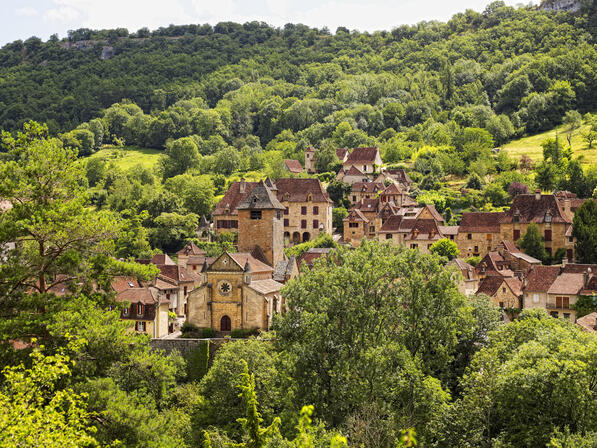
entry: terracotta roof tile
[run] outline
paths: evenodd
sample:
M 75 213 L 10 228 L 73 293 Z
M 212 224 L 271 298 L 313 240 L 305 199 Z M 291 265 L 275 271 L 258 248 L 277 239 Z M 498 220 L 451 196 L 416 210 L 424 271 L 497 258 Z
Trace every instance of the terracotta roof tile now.
M 135 277 L 125 277 L 119 276 L 112 279 L 111 286 L 114 291 L 118 293 L 125 290 L 135 288 L 141 288 L 142 286 Z
M 248 261 L 252 273 L 273 272 L 273 268 L 263 262 L 258 260 L 248 253 L 229 253 L 230 257 L 233 258 L 243 269 Z
M 290 159 L 285 159 L 285 165 L 286 169 L 292 173 L 302 173 L 303 169 L 301 164 L 298 160 Z
M 188 255 L 186 256 L 195 255 L 201 255 L 205 256 L 206 252 L 198 247 L 197 245 L 192 242 L 189 242 L 184 248 L 177 252 L 178 255 Z
M 152 263 L 158 265 L 176 265 L 172 259 L 166 254 L 157 254 L 152 257 L 151 262 Z
M 499 289 L 504 282 L 504 278 L 500 276 L 489 276 L 480 281 L 479 287 L 476 294 L 484 294 L 492 298 L 499 290 Z
M 345 160 L 343 159 L 348 155 L 348 151 L 349 152 L 347 148 L 337 148 L 336 150 L 336 154 L 338 158 L 341 162 Z
M 375 193 L 383 191 L 385 187 L 383 183 L 375 182 L 357 182 L 352 185 L 352 191 L 354 192 L 371 193 Z
M 290 202 L 307 202 L 309 194 L 311 197 L 313 202 L 332 202 L 318 179 L 308 178 L 283 178 L 276 181 L 277 193 L 277 197 L 279 201 Z
M 466 212 L 462 214 L 462 219 L 460 225 L 460 233 L 500 233 L 500 221 L 503 215 L 501 212 Z
M 344 174 L 346 176 L 364 176 L 365 174 L 353 165 L 346 171 L 345 169 Z
M 593 332 L 597 331 L 597 312 L 594 312 L 577 319 L 576 324 L 586 331 Z
M 240 203 L 244 201 L 244 200 L 257 184 L 256 182 L 241 181 L 233 182 L 229 187 L 225 194 L 218 204 L 217 204 L 213 214 L 218 215 L 226 214 L 228 210 L 230 214 L 234 215 L 238 214 L 237 208 Z
M 260 181 L 246 197 L 237 207 L 237 210 L 267 210 L 271 209 L 284 210 L 285 208 L 278 200 L 274 192 L 265 185 L 264 181 Z
M 334 248 L 311 248 L 299 256 L 297 263 L 300 269 L 302 267 L 303 261 L 307 266 L 307 267 L 311 268 L 316 260 L 320 258 L 328 255 Z
M 556 223 L 570 223 L 570 218 L 566 215 L 561 207 L 561 203 L 553 194 L 545 195 L 539 195 L 538 200 L 535 194 L 521 194 L 514 198 L 512 205 L 508 211 L 504 213 L 501 223 L 512 223 L 517 214 L 520 223 L 543 223 L 548 212 L 551 214 L 551 222 Z
M 376 162 L 376 156 L 379 155 L 379 148 L 377 147 L 369 148 L 355 148 L 349 155 L 347 159 L 346 163 L 368 163 L 368 164 Z
M 256 280 L 251 282 L 248 287 L 256 291 L 261 294 L 268 294 L 272 293 L 279 292 L 284 285 L 284 284 L 278 282 L 272 279 L 266 279 L 264 280 Z
M 568 294 L 572 295 L 577 294 L 580 292 L 584 285 L 584 274 L 561 273 L 556 279 L 550 287 L 548 291 L 549 294 Z
M 153 304 L 157 303 L 158 299 L 157 289 L 150 287 L 143 287 L 141 288 L 133 288 L 125 290 L 117 294 L 116 301 L 120 302 L 141 303 L 146 305 Z
M 593 264 L 580 264 L 570 263 L 565 265 L 563 269 L 563 273 L 581 273 L 590 272 L 594 274 L 597 273 L 597 265 Z
M 362 212 L 358 209 L 351 209 L 347 217 L 342 220 L 345 221 L 355 221 L 360 220 L 368 223 L 369 219 L 365 217 Z

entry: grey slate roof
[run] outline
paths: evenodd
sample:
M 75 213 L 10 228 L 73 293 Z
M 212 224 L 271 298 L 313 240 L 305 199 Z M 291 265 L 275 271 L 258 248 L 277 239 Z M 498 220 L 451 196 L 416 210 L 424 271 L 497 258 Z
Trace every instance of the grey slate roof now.
M 262 179 L 251 192 L 237 207 L 238 210 L 263 210 L 270 209 L 285 210 L 285 208 L 278 200 L 275 195 L 265 184 Z

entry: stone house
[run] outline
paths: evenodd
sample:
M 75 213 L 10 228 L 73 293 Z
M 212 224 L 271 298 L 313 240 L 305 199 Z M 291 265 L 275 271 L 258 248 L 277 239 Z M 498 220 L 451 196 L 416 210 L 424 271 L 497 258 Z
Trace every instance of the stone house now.
M 350 201 L 353 205 L 365 199 L 374 199 L 378 198 L 380 193 L 386 189 L 385 185 L 383 183 L 373 182 L 357 182 L 352 185 L 350 196 Z
M 285 285 L 272 279 L 274 271 L 270 266 L 256 259 L 247 253 L 231 253 L 225 252 L 209 265 L 205 265 L 202 274 L 202 284 L 189 295 L 189 312 L 186 321 L 201 328 L 213 328 L 221 332 L 226 333 L 236 329 L 253 329 L 268 330 L 271 324 L 273 315 L 284 311 L 284 302 L 279 290 Z
M 505 321 L 511 320 L 514 316 L 511 312 L 507 312 L 508 309 L 521 309 L 523 305 L 522 302 L 522 281 L 516 277 L 488 276 L 481 280 L 476 294 L 484 294 L 490 297 L 492 303 L 502 309 L 503 313 L 503 317 Z
M 283 230 L 284 242 L 286 246 L 316 239 L 321 233 L 332 234 L 332 202 L 318 179 L 287 178 L 280 179 L 272 186 L 278 200 L 284 208 L 283 217 Z
M 367 238 L 370 234 L 370 220 L 358 209 L 354 208 L 349 211 L 348 216 L 343 219 L 344 228 L 343 234 L 344 242 L 354 247 L 358 247 L 363 238 Z
M 467 258 L 474 256 L 484 257 L 490 251 L 494 250 L 501 238 L 500 227 L 500 221 L 502 217 L 502 213 L 477 212 L 466 212 L 462 214 L 462 218 L 455 241 L 462 257 Z
M 212 214 L 214 226 L 214 230 L 217 236 L 223 232 L 238 233 L 238 206 L 256 186 L 258 182 L 249 182 L 244 179 L 231 184 L 221 200 L 217 204 Z
M 385 183 L 386 179 L 392 181 L 400 186 L 404 190 L 409 191 L 412 185 L 412 179 L 408 175 L 404 169 L 384 169 L 373 181 Z
M 425 214 L 423 218 L 407 218 L 403 216 L 397 215 L 389 218 L 381 227 L 377 233 L 377 237 L 380 242 L 385 242 L 394 245 L 402 245 L 411 249 L 417 249 L 422 253 L 429 253 L 431 246 L 436 242 L 445 236 L 441 234 L 439 222 L 434 219 L 427 218 Z
M 368 175 L 372 175 L 377 172 L 380 172 L 383 163 L 381 157 L 378 147 L 368 148 L 360 147 L 354 149 L 347 157 L 343 164 L 344 171 L 348 171 L 352 167 L 354 167 L 362 173 Z
M 538 308 L 547 309 L 548 299 L 548 291 L 559 275 L 561 268 L 560 266 L 544 266 L 540 265 L 533 268 L 527 276 L 524 283 L 523 308 L 528 309 Z
M 343 168 L 337 173 L 336 180 L 344 182 L 351 185 L 358 182 L 370 182 L 371 180 L 369 176 L 354 166 L 349 166 L 351 167 L 345 169 Z
M 134 322 L 134 330 L 138 332 L 147 334 L 154 338 L 161 338 L 167 336 L 169 332 L 169 302 L 165 295 L 160 294 L 157 288 L 150 286 L 145 286 L 138 283 L 135 279 L 123 277 L 118 277 L 112 283 L 112 287 L 116 292 L 116 301 L 126 305 L 121 311 L 121 319 Z
M 454 258 L 445 266 L 452 267 L 462 275 L 456 279 L 456 283 L 460 292 L 467 297 L 475 294 L 479 287 L 479 279 L 473 266 L 467 263 L 462 258 Z
M 574 258 L 574 240 L 571 235 L 572 217 L 564 211 L 565 206 L 563 201 L 558 200 L 554 194 L 542 195 L 539 191 L 534 194 L 523 194 L 515 197 L 509 210 L 503 214 L 500 220 L 500 229 L 501 239 L 517 241 L 523 236 L 531 223 L 536 223 L 544 239 L 545 249 L 550 256 L 555 254 L 557 250 L 561 248 L 565 250 L 567 260 L 571 262 Z
M 177 252 L 177 264 L 182 267 L 186 269 L 188 266 L 189 259 L 192 257 L 195 258 L 199 257 L 200 258 L 205 258 L 206 252 L 198 247 L 197 245 L 190 241 L 184 248 Z M 203 263 L 201 261 L 201 266 Z

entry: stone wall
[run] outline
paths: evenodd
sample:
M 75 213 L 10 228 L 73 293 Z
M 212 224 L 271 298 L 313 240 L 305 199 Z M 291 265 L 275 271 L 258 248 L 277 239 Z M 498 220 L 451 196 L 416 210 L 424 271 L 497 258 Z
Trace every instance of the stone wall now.
M 197 339 L 181 339 L 152 339 L 150 342 L 150 347 L 154 350 L 163 350 L 167 355 L 177 350 L 183 357 L 187 354 L 198 347 L 203 341 L 210 341 L 210 358 L 213 358 L 213 355 L 222 345 L 231 340 L 227 338 Z
M 261 210 L 262 214 L 261 219 L 250 219 L 251 210 L 239 210 L 238 249 L 239 252 L 251 252 L 259 244 L 271 266 L 275 267 L 279 261 L 282 261 L 284 245 L 283 238 L 282 210 L 267 210 Z M 279 212 L 280 218 L 277 217 Z
M 322 233 L 332 234 L 332 208 L 330 204 L 326 202 L 297 202 L 281 201 L 282 205 L 288 209 L 288 213 L 283 212 L 284 223 L 288 220 L 288 225 L 284 225 L 283 229 L 287 236 L 288 241 L 293 243 L 302 242 L 304 233 L 309 233 L 309 240 L 315 239 L 320 233 L 319 227 L 323 224 L 323 229 Z M 306 227 L 302 229 L 301 224 L 302 219 L 306 221 Z M 300 241 L 296 241 L 294 237 L 297 232 L 300 237 Z M 314 207 L 318 207 L 318 214 L 313 214 Z M 302 215 L 302 207 L 306 207 L 306 214 Z M 317 225 L 314 229 L 314 220 L 318 220 Z
M 456 236 L 455 241 L 458 247 L 460 253 L 459 256 L 464 259 L 474 256 L 484 257 L 490 251 L 494 251 L 500 240 L 500 233 L 472 232 L 459 232 Z

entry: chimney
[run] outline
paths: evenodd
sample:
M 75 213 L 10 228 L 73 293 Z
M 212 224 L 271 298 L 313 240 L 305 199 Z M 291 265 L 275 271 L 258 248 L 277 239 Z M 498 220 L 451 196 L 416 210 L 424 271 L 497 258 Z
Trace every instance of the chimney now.
M 584 287 L 586 288 L 592 275 L 592 270 L 591 268 L 587 268 L 587 269 L 584 273 L 583 278 L 584 276 Z
M 566 266 L 568 261 L 567 256 L 564 256 L 561 261 L 562 267 L 565 267 Z
M 244 193 L 246 188 L 246 182 L 244 176 L 240 181 L 240 185 L 239 189 L 240 193 Z
M 539 189 L 538 188 L 535 192 L 535 198 L 536 200 L 540 200 L 541 198 L 541 190 Z

